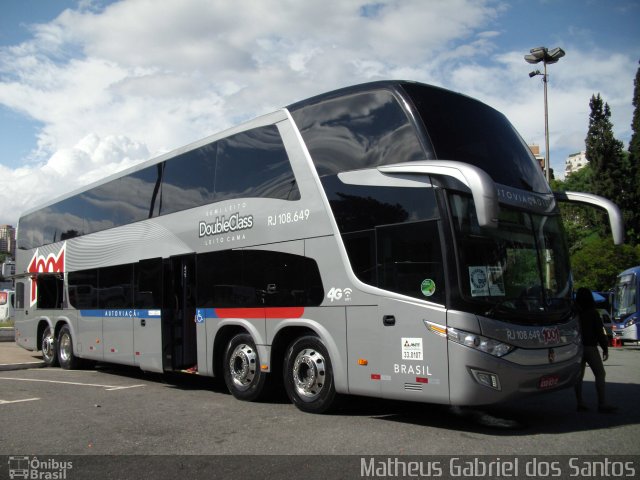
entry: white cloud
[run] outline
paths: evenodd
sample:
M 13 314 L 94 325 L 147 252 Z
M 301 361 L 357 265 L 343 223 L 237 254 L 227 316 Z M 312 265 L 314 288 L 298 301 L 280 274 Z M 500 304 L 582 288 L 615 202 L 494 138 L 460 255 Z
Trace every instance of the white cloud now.
M 100 179 L 130 167 L 148 158 L 149 153 L 145 145 L 134 141 L 124 136 L 109 136 L 101 138 L 94 134 L 89 134 L 72 147 L 57 150 L 45 163 L 12 170 L 0 164 L 0 217 L 15 225 L 18 216 L 21 212 L 38 204 L 48 202 L 53 197 L 92 183 Z
M 15 169 L 0 166 L 0 223 L 17 223 L 17 213 L 42 201 L 252 117 L 321 92 L 356 83 L 385 78 L 405 78 L 440 85 L 476 97 L 505 112 L 526 139 L 543 145 L 542 86 L 538 80 L 528 78 L 522 52 L 505 49 L 496 21 L 505 7 L 496 0 L 429 2 L 414 0 L 300 2 L 296 0 L 248 0 L 239 8 L 237 2 L 202 0 L 123 0 L 97 12 L 88 1 L 76 10 L 67 10 L 50 23 L 33 26 L 33 40 L 0 50 L 0 103 L 42 123 L 32 164 Z M 576 151 L 585 135 L 589 95 L 599 90 L 612 107 L 616 127 L 629 129 L 633 77 L 638 60 L 619 54 L 606 58 L 565 42 L 567 57 L 551 67 L 550 100 L 552 145 Z

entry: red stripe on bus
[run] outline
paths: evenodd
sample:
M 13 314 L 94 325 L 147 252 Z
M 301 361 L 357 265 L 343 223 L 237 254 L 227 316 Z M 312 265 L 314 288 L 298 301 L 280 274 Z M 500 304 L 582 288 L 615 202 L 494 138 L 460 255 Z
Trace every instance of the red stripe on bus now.
M 262 318 L 301 318 L 304 312 L 304 307 L 268 307 L 264 308 L 214 308 L 215 313 L 218 318 L 249 318 L 253 319 Z
M 266 307 L 265 310 L 265 318 L 299 318 L 303 316 L 304 311 L 304 307 Z

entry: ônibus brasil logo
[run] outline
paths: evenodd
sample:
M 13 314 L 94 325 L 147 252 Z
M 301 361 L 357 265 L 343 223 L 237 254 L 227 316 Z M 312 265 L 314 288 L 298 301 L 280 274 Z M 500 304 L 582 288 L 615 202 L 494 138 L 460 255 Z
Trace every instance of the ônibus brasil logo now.
M 36 274 L 39 273 L 62 273 L 65 269 L 65 263 L 66 241 L 59 251 L 57 255 L 51 253 L 46 256 L 39 254 L 39 249 L 36 250 L 28 267 L 28 272 Z M 35 305 L 37 298 L 37 281 L 34 275 L 31 279 L 31 285 L 30 306 Z

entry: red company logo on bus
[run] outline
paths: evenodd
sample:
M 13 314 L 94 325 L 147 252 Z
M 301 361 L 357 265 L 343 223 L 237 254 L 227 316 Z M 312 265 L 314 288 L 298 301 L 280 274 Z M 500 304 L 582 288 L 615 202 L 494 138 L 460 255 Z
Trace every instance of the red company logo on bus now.
M 57 255 L 50 253 L 46 258 L 44 255 L 40 255 L 37 248 L 29 264 L 28 269 L 28 273 L 62 273 L 65 269 L 65 263 L 66 241 L 61 248 Z M 35 305 L 37 298 L 37 281 L 34 276 L 31 280 L 31 287 L 30 306 Z

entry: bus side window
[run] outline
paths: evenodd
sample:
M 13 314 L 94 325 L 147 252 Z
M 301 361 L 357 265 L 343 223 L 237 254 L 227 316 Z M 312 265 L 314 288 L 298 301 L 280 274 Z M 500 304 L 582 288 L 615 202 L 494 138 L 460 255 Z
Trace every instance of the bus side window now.
M 276 125 L 270 125 L 233 135 L 220 141 L 217 153 L 215 181 L 215 201 L 242 197 L 273 198 L 293 201 L 300 199 L 300 193 L 283 143 Z
M 285 253 L 262 250 L 253 250 L 239 251 L 232 250 L 197 255 L 198 285 L 198 303 L 204 307 L 236 307 L 315 306 L 320 305 L 324 297 L 324 291 L 317 263 L 311 258 Z
M 103 267 L 98 270 L 98 309 L 126 309 L 133 308 L 133 289 L 133 264 L 125 264 L 109 267 Z
M 25 292 L 24 283 L 22 282 L 21 282 L 16 283 L 15 305 L 16 309 L 24 309 L 25 302 L 24 301 L 24 290 Z
M 37 305 L 38 309 L 62 309 L 63 289 L 63 281 L 59 274 L 46 274 L 44 275 L 39 275 L 37 279 Z
M 78 310 L 85 309 L 90 309 L 97 308 L 98 269 L 91 269 L 89 270 L 70 272 L 68 275 L 68 292 L 70 305 Z

